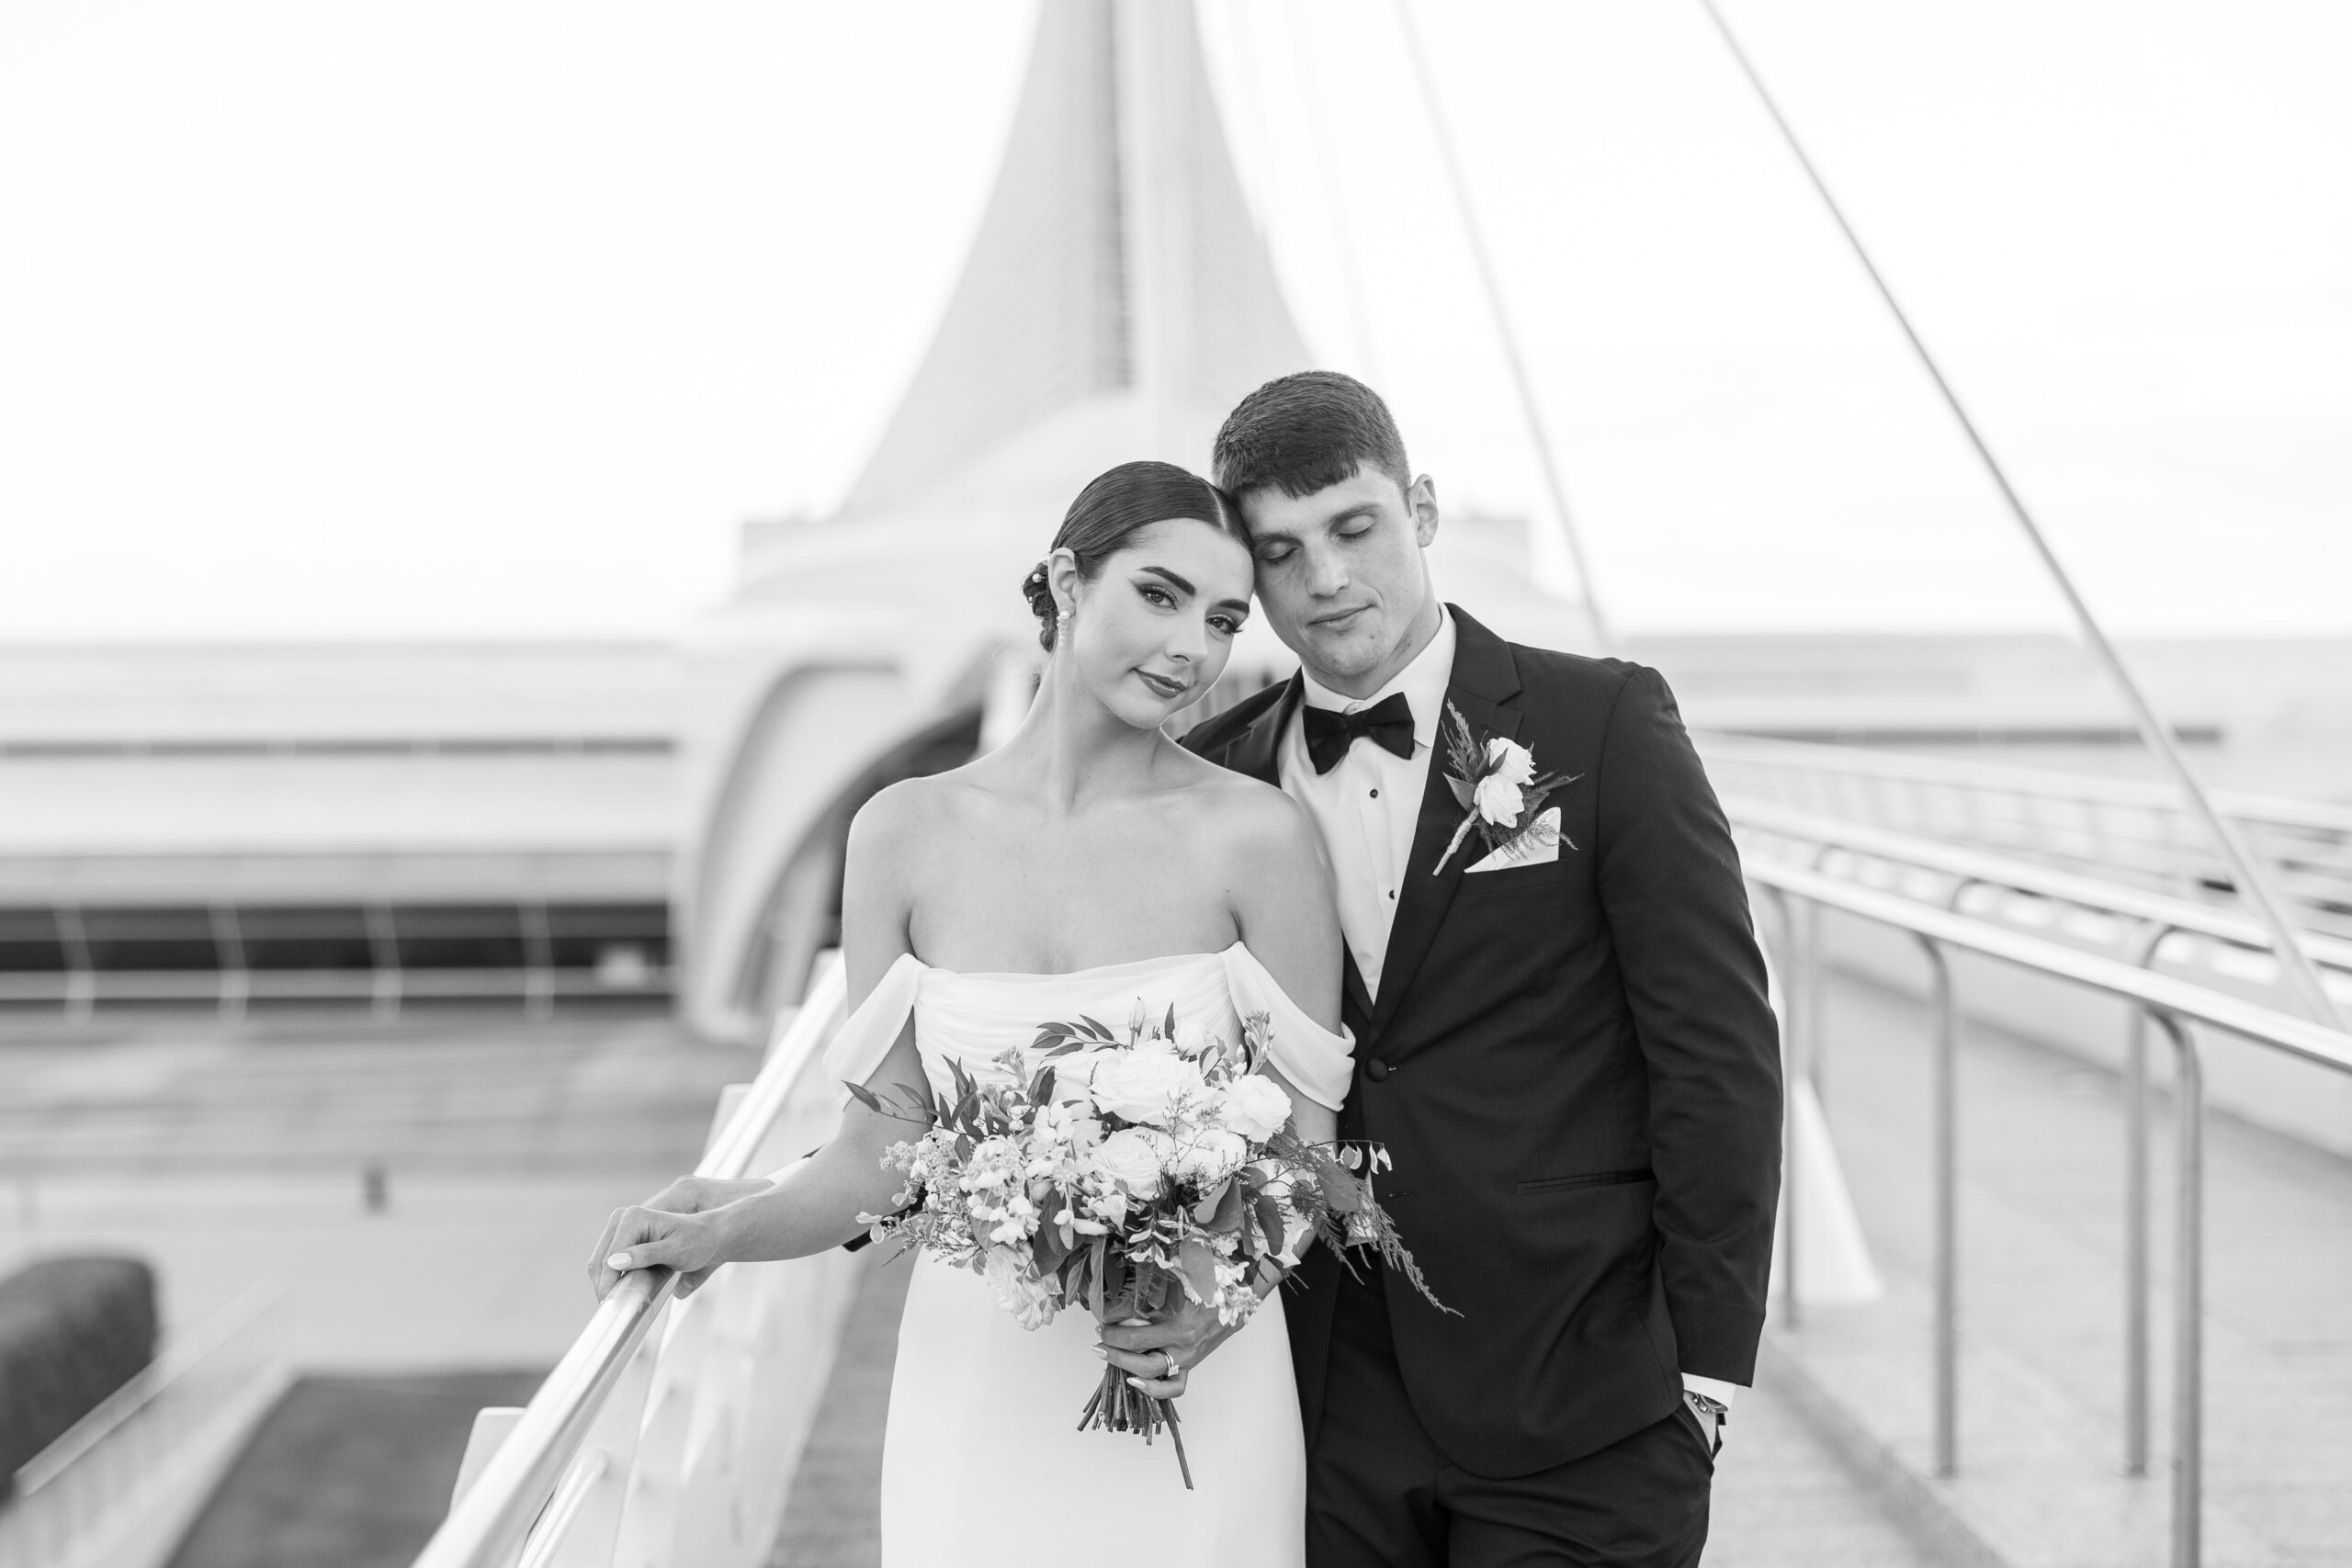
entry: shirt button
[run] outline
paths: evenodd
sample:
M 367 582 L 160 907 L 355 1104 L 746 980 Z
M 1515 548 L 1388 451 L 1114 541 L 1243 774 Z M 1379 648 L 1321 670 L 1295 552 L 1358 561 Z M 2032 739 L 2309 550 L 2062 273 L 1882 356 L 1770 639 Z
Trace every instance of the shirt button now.
M 1368 1060 L 1365 1066 L 1366 1076 L 1375 1082 L 1385 1081 L 1391 1072 L 1385 1061 L 1377 1057 Z
M 1369 794 L 1371 798 L 1377 799 L 1379 796 L 1379 791 L 1376 787 L 1370 790 Z
M 1386 896 L 1393 902 L 1396 897 L 1396 894 L 1394 890 L 1389 890 Z

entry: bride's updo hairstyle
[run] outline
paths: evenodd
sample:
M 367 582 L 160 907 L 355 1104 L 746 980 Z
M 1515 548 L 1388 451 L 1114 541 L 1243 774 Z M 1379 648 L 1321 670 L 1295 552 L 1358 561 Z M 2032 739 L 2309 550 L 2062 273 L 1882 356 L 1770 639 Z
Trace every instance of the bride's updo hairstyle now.
M 1248 549 L 1250 542 L 1245 527 L 1210 482 L 1173 464 L 1147 460 L 1121 464 L 1091 480 L 1072 502 L 1049 548 L 1071 550 L 1082 579 L 1092 582 L 1105 561 L 1142 528 L 1156 523 L 1177 519 L 1197 520 L 1226 534 Z M 1055 647 L 1058 616 L 1046 562 L 1041 561 L 1025 578 L 1022 586 L 1031 609 L 1041 623 L 1040 643 L 1049 653 Z

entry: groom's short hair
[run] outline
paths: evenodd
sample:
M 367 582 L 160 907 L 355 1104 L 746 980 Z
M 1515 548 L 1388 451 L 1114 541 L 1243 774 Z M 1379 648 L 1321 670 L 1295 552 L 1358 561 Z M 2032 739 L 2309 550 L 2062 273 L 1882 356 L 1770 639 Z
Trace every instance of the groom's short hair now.
M 1401 435 L 1384 400 L 1368 386 L 1342 373 L 1317 370 L 1296 373 L 1270 381 L 1244 398 L 1227 417 L 1216 438 L 1212 457 L 1216 484 L 1236 502 L 1252 491 L 1272 485 L 1293 499 L 1349 479 L 1363 465 L 1392 477 L 1403 492 L 1413 483 Z

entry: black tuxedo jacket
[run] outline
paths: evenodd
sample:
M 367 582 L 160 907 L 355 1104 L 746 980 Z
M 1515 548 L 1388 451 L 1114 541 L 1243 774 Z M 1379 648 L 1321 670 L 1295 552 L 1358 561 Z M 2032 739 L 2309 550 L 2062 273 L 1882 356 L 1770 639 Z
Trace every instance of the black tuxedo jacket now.
M 1562 809 L 1558 861 L 1465 875 L 1481 852 L 1474 837 L 1440 874 L 1432 870 L 1464 814 L 1447 784 L 1442 740 L 1433 756 L 1376 1000 L 1349 961 L 1342 1016 L 1355 1036 L 1356 1072 L 1340 1134 L 1385 1145 L 1396 1165 L 1377 1188 L 1438 1297 L 1460 1316 L 1442 1314 L 1392 1271 L 1384 1276 L 1397 1361 L 1416 1415 L 1451 1461 L 1482 1476 L 1521 1476 L 1591 1453 L 1672 1413 L 1684 1372 L 1749 1383 L 1762 1322 L 1780 1172 L 1781 1082 L 1777 1032 L 1730 830 L 1660 676 L 1642 666 L 1508 644 L 1455 607 L 1457 649 L 1448 696 L 1478 735 L 1509 737 L 1532 749 L 1537 770 L 1577 775 L 1545 801 Z M 1295 677 L 1199 726 L 1184 741 L 1201 755 L 1270 783 L 1301 688 Z M 1315 1248 L 1285 1303 L 1311 1453 L 1319 1427 L 1338 1260 Z

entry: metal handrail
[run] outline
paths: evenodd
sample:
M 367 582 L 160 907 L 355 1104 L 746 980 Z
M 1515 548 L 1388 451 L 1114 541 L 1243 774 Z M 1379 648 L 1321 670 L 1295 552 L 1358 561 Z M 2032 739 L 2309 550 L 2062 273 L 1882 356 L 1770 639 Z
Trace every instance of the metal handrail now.
M 2352 1073 L 2352 1032 L 2334 1029 L 2182 979 L 1947 911 L 1803 868 L 1772 863 L 1747 867 L 1748 878 L 1782 892 L 2016 965 L 2041 970 L 2180 1019 L 2199 1023 L 2336 1071 Z
M 665 1267 L 629 1271 L 597 1304 L 585 1328 L 548 1376 L 504 1441 L 418 1557 L 415 1568 L 503 1568 L 525 1544 L 594 1425 L 597 1416 L 675 1291 L 676 1276 Z M 785 1026 L 744 1099 L 695 1169 L 697 1177 L 724 1179 L 742 1177 L 801 1075 L 820 1054 L 841 1020 L 847 992 L 838 958 L 820 963 L 800 1007 Z
M 2144 1460 L 2145 1368 L 2145 1163 L 2138 1144 L 2144 1122 L 2141 1020 L 2154 1020 L 2176 1053 L 2177 1201 L 2175 1236 L 2175 1307 L 2171 1558 L 2174 1568 L 2197 1568 L 2201 1557 L 2203 1233 L 2202 1075 L 2199 1050 L 2188 1026 L 2194 1022 L 2331 1070 L 2352 1075 L 2352 1034 L 2159 973 L 1792 865 L 1760 860 L 1745 867 L 1745 874 L 1782 908 L 1784 940 L 1807 969 L 1819 964 L 1817 911 L 1827 908 L 1907 932 L 1920 943 L 1930 964 L 1935 1015 L 1933 1452 L 1936 1473 L 1951 1476 L 1958 1471 L 1957 1060 L 1961 1014 L 1948 953 L 1955 949 L 2067 980 L 2133 1004 L 2132 1150 L 2127 1241 L 2135 1261 L 2126 1290 L 2132 1353 L 2127 1359 L 2126 1466 L 2137 1473 Z M 1782 1220 L 1786 1259 L 1797 1257 L 1796 1204 L 1790 1203 Z M 1792 973 L 1796 996 L 1810 993 L 1810 977 Z M 1791 902 L 1805 911 L 1802 923 L 1792 916 Z M 1793 1267 L 1786 1274 L 1793 1299 Z
M 2079 800 L 2178 813 L 2186 811 L 2177 788 L 2150 781 L 2067 773 L 2020 765 L 1958 760 L 1802 741 L 1775 739 L 1704 730 L 1695 737 L 1709 757 L 1955 788 L 1984 788 L 2049 799 Z M 2352 807 L 2260 794 L 2216 790 L 2213 803 L 2232 819 L 2260 825 L 2352 834 Z
M 1735 795 L 1725 795 L 1724 805 L 1734 824 L 1954 876 L 1965 884 L 2030 894 L 2093 911 L 2108 913 L 2248 949 L 2269 951 L 2269 936 L 2260 923 L 2222 908 L 1901 831 L 1821 816 Z M 2352 973 L 2352 941 L 2305 931 L 2301 942 L 2314 962 L 2330 968 Z

